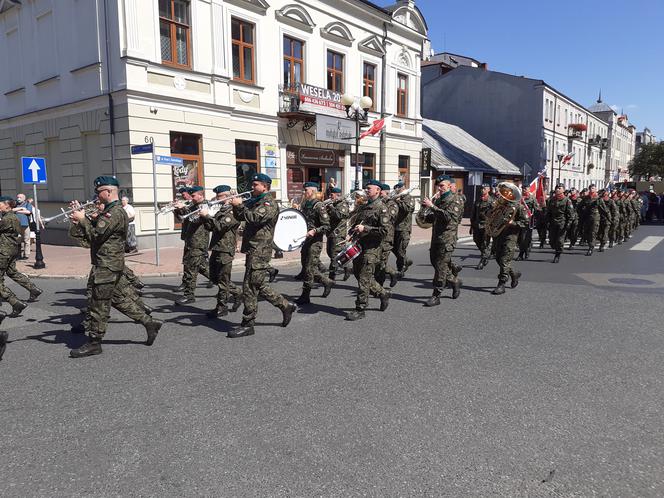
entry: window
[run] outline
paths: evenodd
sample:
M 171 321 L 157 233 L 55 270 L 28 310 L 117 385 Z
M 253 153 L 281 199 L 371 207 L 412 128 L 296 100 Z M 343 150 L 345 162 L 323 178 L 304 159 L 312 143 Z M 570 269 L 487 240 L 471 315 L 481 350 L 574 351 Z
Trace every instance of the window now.
M 238 192 L 243 192 L 251 190 L 252 177 L 259 172 L 259 143 L 251 141 L 235 140 L 236 162 L 236 166 L 237 188 Z
M 363 66 L 363 96 L 369 96 L 372 100 L 372 106 L 369 110 L 375 110 L 375 82 L 376 66 L 372 64 L 365 62 Z
M 190 37 L 189 0 L 159 0 L 159 11 L 161 58 L 164 63 L 185 67 L 191 67 L 190 46 L 191 46 Z
M 283 43 L 283 53 L 284 75 L 283 82 L 285 87 L 290 88 L 295 87 L 297 83 L 302 83 L 304 80 L 304 43 L 299 40 L 284 36 Z
M 341 93 L 343 93 L 343 69 L 344 55 L 328 50 L 327 53 L 327 89 Z
M 402 74 L 398 74 L 397 97 L 397 110 L 396 114 L 399 116 L 406 116 L 408 112 L 408 77 Z
M 201 135 L 188 134 L 177 132 L 170 132 L 170 152 L 171 156 L 183 159 L 183 165 L 172 168 L 173 185 L 174 195 L 179 187 L 185 186 L 203 185 L 203 165 L 201 151 Z M 180 227 L 180 221 L 176 218 L 176 228 Z
M 236 18 L 232 18 L 231 22 L 232 42 L 233 79 L 247 83 L 255 83 L 254 64 L 254 25 Z
M 364 153 L 364 162 L 362 172 L 362 182 L 361 186 L 364 186 L 370 180 L 375 178 L 375 170 L 376 158 L 374 153 Z
M 409 169 L 410 157 L 408 156 L 398 155 L 398 161 L 399 181 L 403 182 L 406 188 L 409 188 L 410 179 L 409 176 Z

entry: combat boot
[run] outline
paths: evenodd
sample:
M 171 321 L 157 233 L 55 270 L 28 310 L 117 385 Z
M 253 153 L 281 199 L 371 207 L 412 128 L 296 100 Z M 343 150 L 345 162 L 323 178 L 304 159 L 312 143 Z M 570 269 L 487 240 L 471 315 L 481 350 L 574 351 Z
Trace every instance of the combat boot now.
M 575 246 L 575 244 L 571 242 L 570 242 L 569 246 L 569 250 L 572 250 Z
M 151 346 L 154 342 L 158 334 L 160 329 L 163 325 L 163 321 L 155 319 L 151 319 L 148 323 L 145 324 L 147 335 L 146 345 Z
M 268 281 L 269 283 L 273 283 L 275 281 L 277 274 L 278 276 L 279 270 L 276 268 L 271 268 L 268 270 L 268 274 L 269 276 Z
M 609 248 L 613 248 L 614 246 L 614 242 L 612 241 L 610 241 L 608 247 Z
M 511 288 L 515 288 L 517 287 L 519 283 L 519 279 L 521 276 L 521 272 L 514 270 L 511 274 Z
M 143 303 L 143 307 L 145 312 L 147 315 L 151 315 L 152 314 L 154 310 L 149 306 L 147 304 Z
M 330 270 L 328 274 L 328 278 L 333 281 L 337 280 L 336 279 L 336 271 L 334 270 Z
M 35 286 L 34 285 L 30 291 L 28 302 L 33 303 L 31 302 L 36 302 L 38 297 L 43 293 L 43 290 L 42 290 Z
M 475 269 L 478 270 L 482 270 L 484 266 L 483 263 L 483 259 L 482 257 L 476 266 Z
M 12 305 L 12 311 L 8 316 L 13 318 L 21 315 L 22 311 L 26 309 L 28 305 L 26 303 L 19 301 L 16 302 L 16 303 Z
M 1 361 L 6 349 L 6 345 L 8 340 L 8 333 L 5 331 L 0 331 L 0 361 Z
M 530 252 L 530 250 L 529 250 L 524 253 L 524 258 L 525 260 L 529 260 Z
M 250 336 L 255 334 L 254 325 L 247 325 L 245 326 L 241 326 L 233 330 L 228 332 L 227 337 L 230 338 L 236 338 Z
M 287 327 L 291 320 L 293 315 L 297 309 L 296 304 L 288 302 L 282 311 L 282 322 L 281 327 Z
M 215 308 L 207 312 L 206 315 L 209 318 L 215 318 L 222 317 L 228 315 L 229 311 L 227 307 L 223 304 L 218 304 Z
M 303 288 L 301 292 L 301 294 L 294 302 L 298 305 L 303 305 L 310 304 L 310 295 L 311 289 L 307 288 Z
M 334 281 L 330 279 L 330 280 L 327 281 L 323 283 L 324 287 L 324 290 L 321 297 L 326 298 L 330 295 L 332 287 L 334 286 Z
M 604 245 L 601 244 L 599 247 L 598 251 L 600 252 L 604 252 Z
M 518 256 L 517 257 L 516 259 L 515 257 L 515 261 L 522 261 L 524 259 L 523 252 L 520 252 Z
M 494 295 L 501 295 L 505 293 L 506 292 L 505 287 L 505 283 L 501 281 L 499 281 L 496 287 L 491 293 Z
M 461 265 L 456 265 L 458 264 L 451 263 L 451 270 L 452 274 L 456 277 L 461 272 L 463 268 Z
M 398 281 L 398 274 L 395 272 L 390 274 L 390 288 L 391 288 L 395 287 Z
M 185 290 L 185 288 L 186 288 L 184 283 L 181 283 L 176 289 L 175 288 L 176 292 L 181 292 Z
M 380 298 L 380 311 L 384 311 L 388 308 L 389 304 L 389 301 L 392 295 L 391 291 L 387 290 L 386 290 Z
M 412 267 L 413 261 L 414 260 L 406 258 L 406 260 L 404 264 L 403 273 L 406 273 L 408 270 L 411 265 Z
M 346 315 L 346 320 L 349 321 L 354 321 L 359 320 L 365 318 L 365 311 L 363 310 L 353 310 Z
M 344 272 L 343 281 L 347 281 L 350 277 L 352 274 L 352 269 L 348 267 L 344 267 Z
M 459 297 L 462 283 L 461 279 L 457 277 L 453 283 L 452 282 L 452 287 L 453 291 L 452 294 L 452 299 L 456 299 Z
M 553 263 L 558 263 L 560 259 L 561 253 L 557 252 L 556 252 L 554 256 Z
M 428 307 L 432 307 L 440 305 L 440 299 L 438 295 L 434 295 L 428 299 L 424 306 Z
M 79 358 L 88 356 L 97 355 L 102 353 L 101 341 L 91 339 L 89 342 L 76 349 L 70 350 L 70 358 Z

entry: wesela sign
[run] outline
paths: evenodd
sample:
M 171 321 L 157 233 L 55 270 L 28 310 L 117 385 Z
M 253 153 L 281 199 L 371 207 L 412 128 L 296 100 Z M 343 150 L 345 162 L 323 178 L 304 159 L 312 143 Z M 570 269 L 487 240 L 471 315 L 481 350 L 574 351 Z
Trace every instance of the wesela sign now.
M 346 117 L 345 108 L 341 102 L 341 93 L 323 88 L 303 83 L 298 83 L 297 88 L 300 102 L 299 109 L 303 111 L 322 114 Z

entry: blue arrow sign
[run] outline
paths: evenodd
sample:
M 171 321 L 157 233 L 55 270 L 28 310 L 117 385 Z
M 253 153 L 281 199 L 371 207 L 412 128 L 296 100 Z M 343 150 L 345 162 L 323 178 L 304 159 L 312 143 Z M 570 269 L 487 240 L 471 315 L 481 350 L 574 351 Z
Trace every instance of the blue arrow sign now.
M 33 157 L 21 157 L 23 182 L 25 184 L 47 184 L 47 179 L 46 162 L 45 158 Z
M 139 154 L 152 153 L 153 151 L 153 144 L 149 143 L 150 144 L 147 144 L 131 146 L 131 154 Z
M 182 166 L 183 164 L 183 160 L 182 158 L 167 156 L 156 155 L 158 156 L 155 156 L 155 162 L 159 164 L 171 165 L 178 166 Z

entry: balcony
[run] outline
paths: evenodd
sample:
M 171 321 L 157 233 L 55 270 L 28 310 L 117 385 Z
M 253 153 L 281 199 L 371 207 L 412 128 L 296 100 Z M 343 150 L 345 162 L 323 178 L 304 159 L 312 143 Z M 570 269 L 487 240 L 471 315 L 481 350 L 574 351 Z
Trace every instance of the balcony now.
M 288 119 L 287 127 L 292 128 L 300 121 L 304 122 L 304 129 L 308 131 L 315 123 L 315 114 L 300 109 L 301 103 L 300 90 L 297 85 L 287 86 L 280 84 L 278 95 L 279 100 L 278 105 L 278 116 L 284 118 Z
M 574 140 L 576 139 L 581 140 L 583 137 L 583 133 L 587 130 L 587 126 L 582 123 L 573 123 L 568 125 L 568 140 Z

